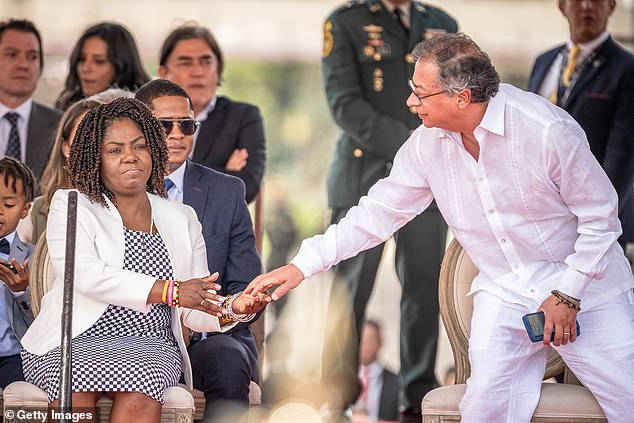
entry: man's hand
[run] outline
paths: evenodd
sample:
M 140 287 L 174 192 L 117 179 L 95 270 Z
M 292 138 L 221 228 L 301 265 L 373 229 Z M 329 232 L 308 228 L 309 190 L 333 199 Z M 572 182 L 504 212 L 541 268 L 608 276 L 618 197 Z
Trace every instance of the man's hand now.
M 543 340 L 544 345 L 550 345 L 550 334 L 555 331 L 553 344 L 556 346 L 565 345 L 569 342 L 574 342 L 576 339 L 576 322 L 577 310 L 569 308 L 567 304 L 562 302 L 552 294 L 540 306 L 537 311 L 543 311 L 545 315 L 544 335 Z
M 290 290 L 298 286 L 304 279 L 304 275 L 294 264 L 289 264 L 256 277 L 247 287 L 244 293 L 255 296 L 261 293 L 266 293 L 266 291 L 274 286 L 279 286 L 270 296 L 265 296 L 265 301 L 269 302 L 272 300 L 277 301 L 282 297 Z
M 8 286 L 11 291 L 17 292 L 25 291 L 29 283 L 29 272 L 28 265 L 29 259 L 27 258 L 22 265 L 14 258 L 10 262 L 17 272 L 15 274 L 10 268 L 5 265 L 0 265 L 0 279 Z
M 246 148 L 241 149 L 235 149 L 232 153 L 227 162 L 225 166 L 225 170 L 233 171 L 237 172 L 242 170 L 246 166 L 248 157 L 248 152 Z

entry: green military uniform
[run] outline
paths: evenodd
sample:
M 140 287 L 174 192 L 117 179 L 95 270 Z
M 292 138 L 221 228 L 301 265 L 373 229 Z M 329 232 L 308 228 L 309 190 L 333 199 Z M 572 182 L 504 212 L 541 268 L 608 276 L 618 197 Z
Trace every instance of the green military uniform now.
M 406 100 L 411 93 L 407 81 L 413 75 L 414 65 L 410 52 L 419 41 L 436 33 L 457 31 L 456 21 L 439 9 L 413 1 L 410 10 L 411 24 L 408 32 L 380 0 L 349 1 L 334 12 L 325 23 L 322 68 L 329 108 L 343 132 L 337 144 L 328 179 L 328 191 L 333 223 L 339 221 L 378 180 L 388 175 L 395 155 L 412 130 L 421 124 L 415 110 L 407 109 Z M 403 388 L 402 407 L 419 407 L 422 396 L 436 385 L 434 370 L 437 339 L 438 307 L 437 286 L 446 233 L 446 226 L 435 204 L 396 233 L 396 267 L 402 287 L 401 316 L 401 384 Z M 343 401 L 340 405 L 345 406 L 354 402 L 360 391 L 357 375 L 359 334 L 383 249 L 381 245 L 337 265 L 328 321 L 330 327 L 323 354 L 322 379 L 333 394 L 331 401 Z M 342 309 L 334 306 L 343 299 L 347 306 Z M 385 319 L 394 318 L 386 314 Z

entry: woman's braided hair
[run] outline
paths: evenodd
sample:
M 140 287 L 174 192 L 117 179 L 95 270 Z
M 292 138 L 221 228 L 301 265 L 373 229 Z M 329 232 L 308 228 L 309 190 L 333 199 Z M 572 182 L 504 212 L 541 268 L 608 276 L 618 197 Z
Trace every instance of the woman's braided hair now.
M 152 169 L 150 177 L 146 185 L 146 191 L 166 198 L 164 178 L 168 162 L 168 151 L 163 127 L 144 104 L 132 98 L 115 99 L 112 103 L 99 105 L 87 113 L 80 123 L 72 145 L 68 165 L 70 185 L 89 198 L 91 202 L 100 204 L 107 207 L 107 202 L 103 197 L 104 193 L 115 205 L 115 196 L 109 189 L 104 186 L 101 176 L 101 154 L 104 137 L 111 124 L 122 119 L 129 119 L 135 122 L 145 137 L 152 162 Z

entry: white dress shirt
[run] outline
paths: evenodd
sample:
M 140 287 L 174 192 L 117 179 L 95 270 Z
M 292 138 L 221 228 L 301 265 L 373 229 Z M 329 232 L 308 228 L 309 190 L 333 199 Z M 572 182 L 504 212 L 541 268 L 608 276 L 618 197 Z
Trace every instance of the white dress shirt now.
M 472 286 L 472 292 L 484 289 L 507 301 L 538 307 L 554 288 L 582 300 L 582 307 L 588 309 L 634 287 L 634 281 L 629 264 L 616 240 L 622 232 L 617 216 L 617 195 L 605 173 L 591 153 L 583 130 L 566 112 L 541 97 L 501 83 L 499 92 L 489 103 L 485 114 L 474 134 L 480 146 L 479 161 L 475 161 L 465 149 L 459 133 L 421 126 L 412 134 L 397 154 L 390 176 L 377 182 L 339 224 L 330 226 L 325 233 L 303 241 L 299 254 L 291 261 L 307 278 L 386 240 L 396 231 L 427 208 L 434 198 L 451 230 L 480 271 Z
M 174 187 L 167 192 L 168 198 L 171 200 L 176 200 L 182 203 L 183 201 L 184 175 L 186 166 L 186 162 L 183 162 L 179 167 L 170 174 L 165 177 L 166 179 L 168 178 L 174 183 Z
M 557 55 L 546 75 L 538 91 L 540 95 L 546 98 L 550 98 L 555 89 L 558 87 L 561 73 L 561 69 L 564 58 L 573 44 L 572 40 L 567 40 L 566 45 L 566 49 L 563 49 L 560 54 Z M 577 63 L 580 64 L 589 56 L 601 45 L 607 40 L 610 35 L 608 31 L 605 31 L 596 38 L 586 43 L 578 44 L 579 52 Z
M 19 118 L 17 122 L 18 132 L 20 139 L 20 145 L 21 161 L 26 162 L 26 154 L 28 130 L 28 124 L 32 107 L 32 99 L 29 99 L 15 109 L 11 109 L 0 102 L 0 157 L 5 157 L 11 129 L 11 123 L 4 117 L 7 112 L 14 112 L 18 114 Z
M 210 113 L 215 109 L 215 105 L 217 101 L 217 96 L 214 95 L 207 106 L 197 115 L 196 114 L 195 119 L 201 123 L 201 127 L 204 121 L 206 121 Z M 191 160 L 193 157 L 193 155 L 200 131 L 200 126 L 196 132 L 195 131 L 194 137 L 194 141 L 193 146 L 188 158 Z
M 367 392 L 359 398 L 356 406 L 360 409 L 365 411 L 368 417 L 368 421 L 379 421 L 379 416 L 381 395 L 383 387 L 383 375 L 384 367 L 379 361 L 375 361 L 367 366 L 361 365 L 359 369 L 359 378 L 367 384 Z M 367 376 L 367 380 L 365 380 L 366 374 Z

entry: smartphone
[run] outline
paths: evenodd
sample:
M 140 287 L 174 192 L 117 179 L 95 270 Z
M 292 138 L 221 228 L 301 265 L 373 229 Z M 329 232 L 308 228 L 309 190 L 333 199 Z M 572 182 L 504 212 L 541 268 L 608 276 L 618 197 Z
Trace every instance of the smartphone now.
M 543 334 L 545 321 L 545 317 L 544 313 L 540 311 L 540 312 L 526 314 L 522 318 L 531 342 L 539 342 L 543 341 Z M 576 322 L 576 335 L 579 336 L 580 332 L 580 328 L 578 322 Z M 550 341 L 553 342 L 555 333 L 554 330 L 551 334 Z
M 17 271 L 13 265 L 13 264 L 4 260 L 0 260 L 0 264 L 10 269 L 12 272 L 17 274 Z

